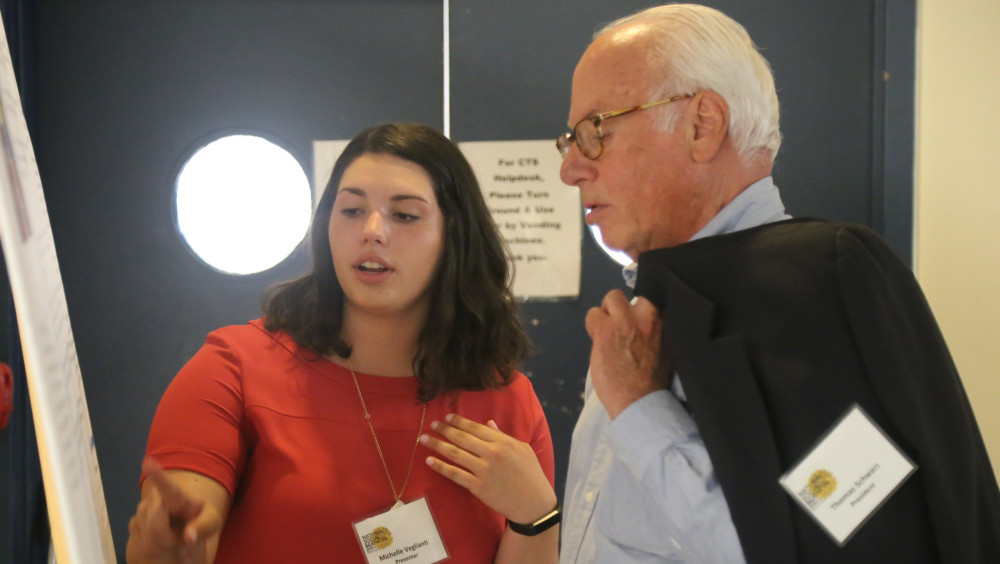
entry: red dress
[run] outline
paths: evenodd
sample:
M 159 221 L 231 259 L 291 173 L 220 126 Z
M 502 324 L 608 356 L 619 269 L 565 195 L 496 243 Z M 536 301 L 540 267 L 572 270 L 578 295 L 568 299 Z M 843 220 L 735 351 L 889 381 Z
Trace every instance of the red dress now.
M 209 334 L 206 343 L 178 374 L 165 393 L 154 418 L 146 452 L 166 468 L 190 470 L 219 481 L 234 499 L 221 537 L 216 562 L 366 562 L 351 524 L 386 510 L 395 502 L 349 371 L 326 359 L 313 360 L 284 333 L 269 333 L 259 319 L 243 326 L 225 327 Z M 419 445 L 403 497 L 405 503 L 425 495 L 452 563 L 492 562 L 505 526 L 504 518 L 462 488 L 432 471 L 423 461 L 432 451 Z M 428 404 L 423 431 L 433 434 L 428 424 L 452 412 L 482 423 L 493 418 L 502 431 L 531 445 L 551 483 L 554 478 L 553 448 L 546 420 L 529 380 L 519 372 L 509 385 L 500 389 L 440 396 Z M 417 436 L 422 407 L 416 400 L 416 380 L 356 374 L 396 489 L 402 487 Z

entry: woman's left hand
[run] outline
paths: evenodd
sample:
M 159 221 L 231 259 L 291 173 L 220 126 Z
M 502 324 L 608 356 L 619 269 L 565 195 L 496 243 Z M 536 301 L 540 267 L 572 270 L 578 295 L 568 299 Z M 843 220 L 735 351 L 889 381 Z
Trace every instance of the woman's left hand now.
M 510 520 L 519 523 L 531 523 L 546 515 L 556 506 L 557 498 L 549 480 L 545 475 L 531 446 L 500 431 L 492 420 L 486 426 L 454 414 L 445 417 L 445 422 L 433 421 L 431 426 L 443 439 L 424 434 L 419 438 L 423 444 L 454 464 L 430 456 L 425 461 L 435 471 L 468 490 L 484 503 Z

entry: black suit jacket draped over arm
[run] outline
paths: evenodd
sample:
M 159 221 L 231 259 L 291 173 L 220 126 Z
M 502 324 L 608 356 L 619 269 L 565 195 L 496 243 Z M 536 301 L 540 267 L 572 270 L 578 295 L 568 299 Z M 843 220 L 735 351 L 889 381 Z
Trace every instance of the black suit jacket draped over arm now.
M 663 315 L 663 349 L 680 378 L 719 479 L 748 561 L 766 563 L 791 562 L 1000 562 L 1000 493 L 970 406 L 940 331 L 912 273 L 874 232 L 862 226 L 814 220 L 791 220 L 640 254 L 636 293 L 650 299 Z M 838 547 L 780 486 L 778 481 L 855 402 L 860 405 L 919 468 L 843 547 Z

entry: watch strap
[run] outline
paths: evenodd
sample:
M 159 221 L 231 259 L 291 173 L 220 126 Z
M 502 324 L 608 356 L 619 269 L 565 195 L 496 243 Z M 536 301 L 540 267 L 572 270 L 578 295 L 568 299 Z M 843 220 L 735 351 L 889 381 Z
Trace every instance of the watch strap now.
M 514 522 L 508 519 L 507 523 L 511 530 L 519 534 L 527 536 L 535 536 L 547 530 L 561 521 L 561 507 L 558 503 L 552 511 L 533 523 L 525 524 Z

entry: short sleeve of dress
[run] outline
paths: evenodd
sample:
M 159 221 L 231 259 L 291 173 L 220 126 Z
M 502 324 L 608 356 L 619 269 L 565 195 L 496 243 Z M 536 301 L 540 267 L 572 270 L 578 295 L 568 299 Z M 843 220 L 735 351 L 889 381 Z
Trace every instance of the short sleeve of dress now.
M 244 410 L 241 360 L 233 343 L 225 337 L 221 330 L 209 334 L 204 345 L 179 372 L 163 395 L 153 420 L 145 454 L 154 459 L 167 469 L 189 470 L 206 476 L 220 483 L 233 496 L 246 457 L 247 447 L 244 432 Z

